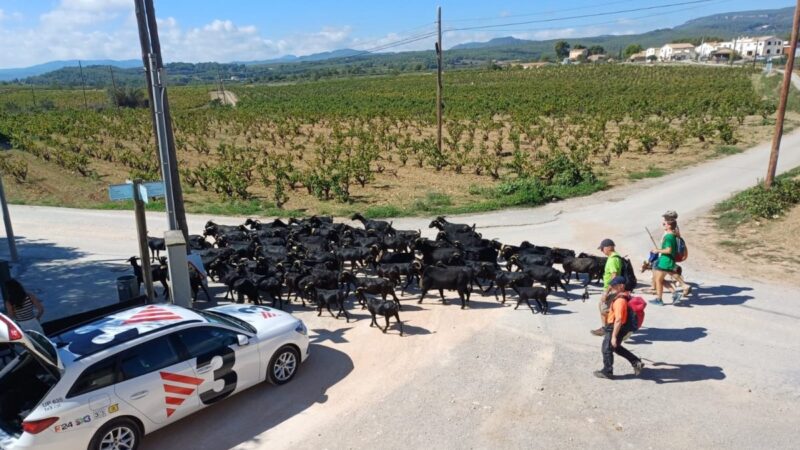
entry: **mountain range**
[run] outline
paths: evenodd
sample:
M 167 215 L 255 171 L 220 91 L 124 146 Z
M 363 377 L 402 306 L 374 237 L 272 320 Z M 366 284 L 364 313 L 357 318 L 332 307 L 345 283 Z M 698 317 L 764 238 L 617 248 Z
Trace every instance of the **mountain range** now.
M 301 56 L 287 55 L 275 59 L 229 63 L 169 63 L 167 69 L 171 83 L 180 84 L 216 82 L 220 72 L 225 80 L 259 82 L 293 81 L 302 79 L 429 70 L 436 64 L 432 51 L 416 51 L 368 54 L 351 48 Z M 738 36 L 776 35 L 787 39 L 791 29 L 794 7 L 788 8 L 721 13 L 690 20 L 676 27 L 655 30 L 640 34 L 608 35 L 564 39 L 572 45 L 601 46 L 611 55 L 615 55 L 631 44 L 638 44 L 646 48 L 684 40 L 695 41 L 714 39 L 731 39 Z M 20 80 L 25 83 L 74 86 L 80 84 L 82 77 L 87 85 L 104 86 L 109 82 L 108 65 L 120 68 L 118 82 L 122 84 L 140 84 L 142 80 L 140 71 L 141 59 L 119 61 L 109 60 L 82 61 L 85 76 L 80 76 L 77 69 L 78 60 L 54 61 L 26 68 L 12 69 L 0 69 L 0 81 Z M 554 43 L 562 39 L 540 40 L 526 40 L 508 36 L 495 38 L 485 42 L 473 42 L 456 45 L 443 52 L 446 67 L 465 67 L 479 65 L 491 61 L 515 59 L 534 60 L 554 54 Z

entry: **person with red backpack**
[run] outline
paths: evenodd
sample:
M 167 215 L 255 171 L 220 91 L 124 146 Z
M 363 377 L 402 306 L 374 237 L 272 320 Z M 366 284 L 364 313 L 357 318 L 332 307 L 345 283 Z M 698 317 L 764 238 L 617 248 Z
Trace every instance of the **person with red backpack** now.
M 607 316 L 603 343 L 601 348 L 603 357 L 603 368 L 594 372 L 595 376 L 599 378 L 613 379 L 613 357 L 614 353 L 624 358 L 631 363 L 635 375 L 639 375 L 644 367 L 644 362 L 622 346 L 623 337 L 630 332 L 638 329 L 639 323 L 635 313 L 628 304 L 631 295 L 625 289 L 625 277 L 617 276 L 610 282 L 614 298 L 611 303 Z

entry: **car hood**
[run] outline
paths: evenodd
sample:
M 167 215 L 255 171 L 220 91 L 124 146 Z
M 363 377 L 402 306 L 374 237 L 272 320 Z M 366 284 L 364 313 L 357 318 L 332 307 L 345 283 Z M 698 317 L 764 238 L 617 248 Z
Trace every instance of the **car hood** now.
M 288 313 L 280 310 L 263 306 L 235 304 L 227 304 L 208 309 L 235 317 L 246 322 L 255 328 L 259 337 L 270 331 L 287 326 L 295 326 L 301 321 Z

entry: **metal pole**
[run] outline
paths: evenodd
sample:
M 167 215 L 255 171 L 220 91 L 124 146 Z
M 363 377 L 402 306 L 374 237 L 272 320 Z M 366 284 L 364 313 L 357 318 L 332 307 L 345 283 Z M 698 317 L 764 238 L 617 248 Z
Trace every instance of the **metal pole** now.
M 84 74 L 83 74 L 81 61 L 77 61 L 79 62 L 79 66 L 80 74 L 82 82 L 82 87 L 84 103 L 85 109 L 88 109 L 88 103 L 86 95 L 85 82 Z
M 162 174 L 165 185 L 165 194 L 168 225 L 170 230 L 180 230 L 188 241 L 188 229 L 186 221 L 182 192 L 177 165 L 177 160 L 166 86 L 166 77 L 161 56 L 155 15 L 152 0 L 135 0 L 137 20 L 149 97 L 153 119 L 154 132 L 158 146 Z
M 3 218 L 6 233 L 8 242 L 10 258 L 12 262 L 18 262 L 18 255 L 11 221 L 2 180 L 2 176 L 0 176 L 0 204 L 2 208 Z
M 800 25 L 800 0 L 798 0 L 796 6 L 793 21 L 793 26 L 791 36 L 790 49 L 787 58 L 781 90 L 780 100 L 777 112 L 775 128 L 767 172 L 764 182 L 764 189 L 770 189 L 773 183 L 776 173 L 780 146 L 783 130 L 786 106 L 790 87 L 794 63 L 795 52 L 797 47 L 798 33 L 798 28 Z
M 443 51 L 442 44 L 441 7 L 437 7 L 437 27 L 438 37 L 436 46 L 437 58 L 437 148 L 439 153 L 443 154 L 442 143 L 442 123 L 443 119 L 442 102 L 443 89 L 442 76 L 442 55 Z
M 140 190 L 141 180 L 135 180 L 133 183 L 133 195 L 134 199 L 136 223 L 139 246 L 143 280 L 145 285 L 145 292 L 149 303 L 153 302 L 155 297 L 154 292 L 152 276 L 152 271 L 147 240 L 148 230 L 147 232 L 145 209 L 144 202 L 140 195 Z

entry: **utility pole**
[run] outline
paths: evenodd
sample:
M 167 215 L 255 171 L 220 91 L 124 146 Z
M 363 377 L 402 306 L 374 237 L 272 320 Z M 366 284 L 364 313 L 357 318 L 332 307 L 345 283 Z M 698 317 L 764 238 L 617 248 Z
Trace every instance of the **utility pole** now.
M 32 98 L 33 103 L 33 107 L 36 108 L 36 104 L 35 91 L 33 85 L 31 84 L 30 86 Z
M 80 60 L 78 61 L 79 65 L 80 74 L 82 82 L 82 86 L 83 96 L 85 108 L 86 109 L 88 110 L 88 104 L 86 94 L 86 90 L 84 74 L 83 73 L 81 61 Z
M 736 50 L 736 46 L 737 38 L 734 38 L 733 42 L 731 55 L 729 57 L 729 65 L 733 65 L 733 62 L 735 58 Z
M 18 255 L 12 226 L 7 203 L 2 180 L 2 176 L 0 176 L 0 205 L 2 208 L 3 219 L 8 242 L 9 252 L 12 263 L 18 261 Z
M 111 79 L 113 90 L 113 94 L 112 99 L 113 99 L 117 109 L 119 110 L 120 109 L 119 100 L 117 96 L 118 91 L 113 72 L 113 66 L 109 66 L 110 77 Z
M 217 68 L 218 76 L 218 83 L 221 100 L 222 104 L 225 105 L 227 104 L 225 93 L 224 86 L 221 75 L 220 69 L 218 64 Z
M 166 209 L 169 229 L 181 231 L 188 242 L 188 229 L 186 221 L 182 190 L 180 184 L 172 125 L 166 86 L 166 74 L 164 70 L 157 28 L 156 18 L 152 0 L 134 0 L 144 66 L 153 122 L 154 133 L 158 147 L 161 169 L 165 187 Z
M 443 116 L 442 105 L 443 84 L 442 80 L 443 60 L 442 55 L 443 51 L 442 44 L 442 33 L 441 10 L 440 5 L 437 9 L 437 21 L 438 37 L 436 45 L 437 67 L 437 147 L 439 154 L 443 154 L 442 143 L 442 124 Z
M 773 138 L 767 173 L 764 182 L 764 189 L 770 189 L 773 183 L 776 174 L 779 151 L 783 130 L 785 112 L 791 81 L 798 38 L 798 28 L 800 25 L 800 0 L 797 0 L 794 14 L 789 53 L 787 58 L 781 90 L 780 100 L 777 112 L 775 130 Z

